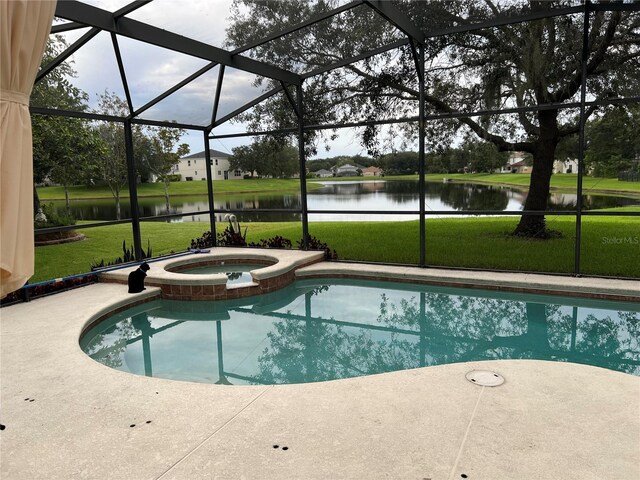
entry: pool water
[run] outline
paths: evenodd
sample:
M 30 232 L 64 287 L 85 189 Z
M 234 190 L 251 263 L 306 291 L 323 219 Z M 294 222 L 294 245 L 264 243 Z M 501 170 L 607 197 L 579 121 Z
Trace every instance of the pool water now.
M 443 288 L 428 286 L 346 280 L 299 281 L 275 293 L 237 300 L 210 302 L 153 301 L 117 314 L 88 331 L 81 340 L 81 348 L 94 359 L 111 367 L 136 374 L 181 380 L 223 384 L 287 384 L 324 381 L 441 364 L 492 359 L 534 359 L 575 362 L 640 375 L 640 305 L 572 298 Z
M 225 273 L 228 279 L 226 284 L 235 284 L 251 282 L 253 281 L 249 271 L 263 268 L 267 265 L 255 264 L 226 264 L 224 265 L 214 265 L 181 270 L 180 273 L 195 274 L 201 275 L 219 273 Z

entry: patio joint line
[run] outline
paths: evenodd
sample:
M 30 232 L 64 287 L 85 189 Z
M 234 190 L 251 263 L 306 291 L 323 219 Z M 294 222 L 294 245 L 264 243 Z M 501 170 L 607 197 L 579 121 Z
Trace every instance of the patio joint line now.
M 255 402 L 272 389 L 274 385 L 271 385 L 263 391 L 253 399 L 239 411 L 235 414 L 228 420 L 222 425 L 215 430 L 210 435 L 191 450 L 175 463 L 166 470 L 160 476 L 156 477 L 156 480 L 159 480 L 169 473 L 173 469 L 183 462 L 195 452 L 229 424 L 233 421 Z
M 479 394 L 475 405 L 460 446 L 455 460 L 451 470 L 448 479 L 453 480 L 461 458 L 471 427 L 476 415 L 480 402 L 483 392 L 488 387 L 483 386 Z

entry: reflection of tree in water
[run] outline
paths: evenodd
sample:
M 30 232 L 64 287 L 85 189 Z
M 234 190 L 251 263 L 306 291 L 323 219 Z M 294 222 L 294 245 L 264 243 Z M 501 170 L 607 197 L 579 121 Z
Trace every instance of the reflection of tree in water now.
M 456 210 L 492 210 L 501 211 L 507 208 L 508 204 L 508 195 L 506 190 L 492 186 L 471 184 L 442 183 L 444 184 L 429 184 L 429 195 L 439 193 L 439 197 L 443 204 L 450 206 Z
M 225 272 L 226 275 L 229 281 L 238 279 L 242 276 L 243 272 Z
M 122 367 L 122 363 L 123 355 L 128 345 L 128 341 L 136 337 L 141 333 L 136 328 L 134 322 L 135 317 L 125 319 L 111 325 L 101 332 L 93 337 L 89 341 L 83 349 L 89 356 L 103 364 L 113 368 L 117 368 Z
M 309 296 L 306 317 L 293 316 L 274 322 L 275 330 L 268 335 L 269 345 L 259 358 L 261 381 L 272 383 L 291 383 L 319 381 L 448 363 L 488 359 L 552 359 L 599 365 L 619 371 L 640 373 L 639 316 L 633 312 L 618 312 L 621 321 L 589 314 L 583 321 L 577 322 L 577 307 L 568 313 L 562 306 L 486 298 L 476 298 L 433 293 L 423 293 L 417 296 L 392 302 L 382 293 L 378 316 L 371 326 L 344 325 L 332 318 L 328 320 L 312 319 Z
M 597 354 L 605 359 L 601 366 L 629 373 L 638 373 L 640 369 L 637 364 L 640 360 L 640 314 L 633 312 L 618 312 L 619 322 L 608 316 L 603 318 L 590 314 L 580 323 L 578 333 L 580 340 L 577 347 L 579 351 Z M 632 363 L 623 361 L 631 359 Z

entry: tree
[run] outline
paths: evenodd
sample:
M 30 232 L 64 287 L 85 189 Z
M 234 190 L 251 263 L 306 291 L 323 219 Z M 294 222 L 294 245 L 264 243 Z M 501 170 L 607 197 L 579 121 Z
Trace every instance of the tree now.
M 395 152 L 381 156 L 379 160 L 380 168 L 382 168 L 387 175 L 394 175 L 413 174 L 417 173 L 419 166 L 419 154 L 416 152 L 407 151 L 405 152 Z
M 250 173 L 251 178 L 254 178 L 254 173 L 258 173 L 258 175 L 266 171 L 265 159 L 259 156 L 254 146 L 255 144 L 250 145 L 245 145 L 233 148 L 231 157 L 229 159 L 229 166 L 230 170 L 238 170 L 248 172 Z
M 48 144 L 48 154 L 53 160 L 50 167 L 49 176 L 54 183 L 62 185 L 65 193 L 65 204 L 68 216 L 70 213 L 70 203 L 68 187 L 79 184 L 90 169 L 91 162 L 95 156 L 99 156 L 103 150 L 104 146 L 95 128 L 82 125 L 84 123 L 77 119 L 72 119 L 72 123 L 80 127 L 71 132 L 68 128 L 60 128 L 56 135 L 56 141 Z
M 175 166 L 181 158 L 189 153 L 190 149 L 187 144 L 182 144 L 178 146 L 175 152 L 176 145 L 185 133 L 185 130 L 165 127 L 150 129 L 150 135 L 147 140 L 151 143 L 150 150 L 150 155 L 146 163 L 149 169 L 164 185 L 165 205 L 167 213 L 170 213 L 169 184 L 170 185 L 171 174 Z
M 121 206 L 120 202 L 122 189 L 128 182 L 128 172 L 124 128 L 123 124 L 115 122 L 102 122 L 96 128 L 102 143 L 101 155 L 95 157 L 92 167 L 94 174 L 98 181 L 107 185 L 110 189 L 116 203 L 116 218 L 121 220 Z M 134 150 L 134 164 L 139 165 L 149 165 L 149 160 L 155 155 L 154 148 L 162 148 L 149 138 L 146 130 L 141 125 L 132 125 L 132 135 Z M 105 90 L 104 94 L 98 95 L 98 104 L 100 112 L 108 115 L 124 117 L 128 115 L 128 107 L 126 101 L 118 97 L 115 93 Z
M 80 183 L 92 149 L 97 148 L 95 131 L 89 123 L 80 119 L 55 116 L 32 115 L 34 183 L 42 183 L 48 179 L 64 186 L 67 212 L 69 208 L 68 186 Z M 64 62 L 33 86 L 29 104 L 35 106 L 85 112 L 87 108 L 88 94 L 72 85 L 71 80 L 77 75 L 70 62 Z M 63 37 L 58 35 L 51 38 L 48 43 L 41 63 L 42 67 L 48 64 L 68 46 Z M 35 200 L 34 204 L 35 212 L 39 210 L 39 200 L 34 187 Z
M 426 69 L 426 101 L 429 114 L 487 110 L 503 106 L 525 107 L 557 104 L 578 100 L 581 83 L 582 15 L 556 17 L 464 33 L 438 36 L 425 43 Z M 414 60 L 409 48 L 405 47 L 307 79 L 305 83 L 305 110 L 309 123 L 353 121 L 357 114 L 371 120 L 416 113 L 417 84 Z M 553 107 L 534 112 L 465 118 L 427 123 L 427 136 L 434 145 L 445 144 L 461 129 L 495 145 L 499 151 L 523 151 L 533 155 L 533 165 L 525 211 L 546 211 L 556 147 L 562 138 L 575 134 L 579 130 L 578 111 Z M 370 9 L 352 9 L 332 19 L 288 35 L 284 40 L 267 43 L 250 51 L 252 55 L 284 68 L 299 71 L 310 71 L 389 43 L 403 36 Z M 640 13 L 614 12 L 592 12 L 586 80 L 590 96 L 598 100 L 616 96 L 637 95 L 640 76 L 640 37 L 635 33 L 640 25 Z M 489 0 L 451 0 L 447 2 L 394 2 L 394 7 L 399 9 L 424 33 L 448 26 L 479 22 L 498 16 L 514 15 L 564 5 L 563 1 L 496 2 Z M 236 0 L 231 25 L 227 31 L 229 45 L 242 46 L 337 5 L 337 1 L 324 0 L 310 3 L 306 1 L 268 2 Z M 284 96 L 273 98 L 242 118 L 253 127 L 268 129 L 294 126 L 294 121 L 283 113 L 288 107 Z M 523 215 L 513 234 L 543 238 L 549 237 L 544 215 Z M 375 149 L 376 127 L 368 127 L 363 134 L 363 144 Z M 309 142 L 318 141 L 317 132 L 306 135 Z M 405 132 L 409 126 L 397 127 Z
M 481 172 L 490 173 L 506 164 L 507 158 L 505 154 L 498 151 L 497 147 L 493 143 L 469 141 L 462 146 L 462 150 L 467 150 L 469 153 L 469 161 L 468 166 L 472 172 Z
M 94 168 L 99 180 L 109 187 L 116 203 L 116 219 L 121 219 L 121 206 L 120 201 L 121 191 L 127 182 L 127 165 L 124 128 L 123 124 L 114 122 L 103 122 L 96 127 L 104 147 L 101 155 L 95 159 Z M 100 112 L 108 115 L 121 116 L 126 116 L 128 110 L 126 102 L 118 97 L 115 93 L 106 90 L 103 94 L 98 95 L 98 103 Z
M 232 155 L 229 160 L 231 170 L 238 170 L 251 172 L 251 176 L 253 177 L 254 170 L 259 176 L 270 176 L 276 178 L 288 178 L 299 172 L 298 150 L 287 143 L 277 139 L 269 138 L 261 139 L 248 146 L 243 146 L 232 149 Z
M 640 130 L 640 107 L 636 105 L 631 107 L 617 107 L 607 111 L 603 116 L 589 122 L 586 133 L 587 143 L 585 162 L 589 168 L 593 170 L 593 175 L 601 177 L 616 177 L 619 172 L 629 170 L 640 160 L 640 138 L 638 134 Z

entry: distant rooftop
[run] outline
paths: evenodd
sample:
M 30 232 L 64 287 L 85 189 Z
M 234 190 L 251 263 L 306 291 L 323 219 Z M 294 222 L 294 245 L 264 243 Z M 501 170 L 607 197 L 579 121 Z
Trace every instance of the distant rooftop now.
M 209 150 L 211 158 L 228 158 L 232 155 L 220 151 L 212 149 L 211 149 Z M 181 158 L 183 159 L 200 158 L 205 158 L 205 152 L 203 149 L 203 151 L 183 157 Z

